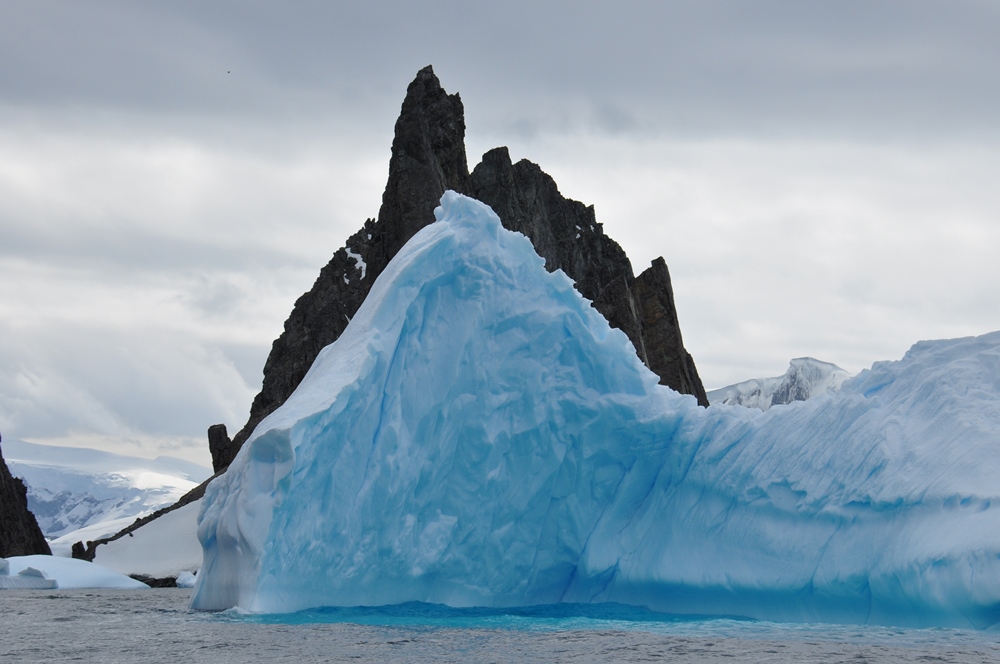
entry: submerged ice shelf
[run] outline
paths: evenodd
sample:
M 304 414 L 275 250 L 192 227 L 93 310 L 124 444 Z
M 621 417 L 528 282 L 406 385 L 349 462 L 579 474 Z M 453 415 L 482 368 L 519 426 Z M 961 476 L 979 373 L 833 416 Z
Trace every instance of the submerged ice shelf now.
M 622 332 L 611 329 L 561 272 L 548 274 L 526 238 L 503 229 L 492 210 L 449 191 L 436 212 L 439 222 L 420 231 L 389 265 L 340 339 L 322 352 L 292 398 L 259 425 L 226 474 L 211 482 L 198 523 L 205 561 L 192 598 L 193 608 L 283 612 L 321 606 L 381 605 L 415 601 L 462 606 L 517 606 L 563 602 L 620 602 L 675 613 L 722 614 L 771 619 L 985 627 L 1000 621 L 1000 459 L 1000 333 L 962 340 L 918 343 L 901 361 L 880 363 L 845 383 L 838 393 L 766 412 L 723 406 L 701 409 L 693 399 L 658 385 Z

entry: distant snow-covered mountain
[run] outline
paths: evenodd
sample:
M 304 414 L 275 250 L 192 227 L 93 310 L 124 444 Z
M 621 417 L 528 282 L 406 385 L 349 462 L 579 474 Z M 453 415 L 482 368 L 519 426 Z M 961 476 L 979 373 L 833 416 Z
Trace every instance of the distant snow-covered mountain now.
M 843 383 L 854 375 L 834 364 L 807 357 L 792 359 L 789 367 L 784 376 L 752 379 L 708 392 L 707 396 L 711 404 L 739 405 L 764 411 L 768 410 L 771 406 L 806 400 L 819 395 L 838 391 Z
M 28 506 L 35 516 L 43 533 L 53 543 L 53 553 L 66 553 L 74 541 L 93 540 L 116 532 L 136 519 L 173 503 L 212 474 L 211 469 L 170 456 L 147 459 L 120 455 L 93 449 L 61 447 L 35 444 L 16 440 L 3 440 L 3 451 L 12 474 L 23 479 L 28 488 Z

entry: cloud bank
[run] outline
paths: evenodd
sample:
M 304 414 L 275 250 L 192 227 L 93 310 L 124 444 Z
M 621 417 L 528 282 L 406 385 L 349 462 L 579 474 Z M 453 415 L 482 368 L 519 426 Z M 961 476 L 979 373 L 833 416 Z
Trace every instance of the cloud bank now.
M 419 68 L 431 62 L 447 90 L 460 92 L 465 103 L 470 162 L 497 144 L 540 164 L 569 196 L 593 204 L 608 233 L 622 243 L 638 270 L 661 253 L 671 267 L 685 339 L 708 387 L 782 372 L 791 356 L 812 355 L 856 371 L 879 359 L 896 359 L 917 339 L 963 336 L 1000 329 L 1000 269 L 992 254 L 1000 242 L 996 181 L 1000 178 L 1000 8 L 989 2 L 780 2 L 462 3 L 458 2 L 274 3 L 97 1 L 85 4 L 41 1 L 6 3 L 0 22 L 0 432 L 31 441 L 94 445 L 149 456 L 169 452 L 208 463 L 204 432 L 209 423 L 243 424 L 269 346 L 294 302 L 345 238 L 378 210 L 394 123 L 406 85 Z

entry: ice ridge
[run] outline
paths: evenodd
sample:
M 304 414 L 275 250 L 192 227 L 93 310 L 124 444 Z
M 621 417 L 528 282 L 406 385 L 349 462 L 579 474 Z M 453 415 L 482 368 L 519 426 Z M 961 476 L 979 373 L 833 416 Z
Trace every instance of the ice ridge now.
M 547 273 L 527 238 L 503 229 L 489 207 L 449 191 L 435 212 L 438 222 L 419 231 L 383 272 L 342 337 L 323 350 L 295 393 L 257 427 L 226 473 L 208 485 L 198 523 L 205 561 L 192 598 L 193 608 L 285 612 L 320 606 L 382 605 L 416 601 L 461 606 L 516 606 L 562 602 L 620 602 L 674 613 L 732 615 L 782 620 L 987 627 L 1000 621 L 1000 518 L 995 447 L 1000 439 L 1000 332 L 969 339 L 919 343 L 899 362 L 880 363 L 845 384 L 837 395 L 764 412 L 728 407 L 698 408 L 695 399 L 658 385 L 622 332 L 610 328 L 562 272 Z

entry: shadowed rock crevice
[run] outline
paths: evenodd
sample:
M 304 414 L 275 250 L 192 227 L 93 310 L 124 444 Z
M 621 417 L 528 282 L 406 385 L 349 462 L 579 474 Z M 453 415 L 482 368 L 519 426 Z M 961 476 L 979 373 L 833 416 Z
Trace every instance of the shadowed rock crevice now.
M 593 207 L 562 196 L 552 178 L 527 159 L 512 164 L 506 147 L 490 150 L 470 175 L 466 161 L 464 108 L 458 94 L 446 94 L 430 66 L 420 71 L 408 88 L 395 129 L 388 179 L 377 219 L 370 219 L 331 258 L 310 290 L 298 299 L 266 362 L 262 390 L 254 400 L 247 424 L 233 437 L 229 459 L 218 459 L 227 466 L 258 423 L 286 400 L 302 380 L 320 350 L 339 337 L 390 260 L 415 233 L 434 221 L 433 211 L 445 190 L 452 189 L 483 201 L 493 208 L 506 228 L 528 235 L 550 271 L 561 269 L 576 282 L 577 287 L 612 324 L 626 333 L 643 362 L 660 376 L 660 382 L 680 392 L 694 395 L 702 406 L 709 404 L 692 358 L 684 349 L 666 266 L 661 258 L 636 279 L 624 250 L 597 223 Z

